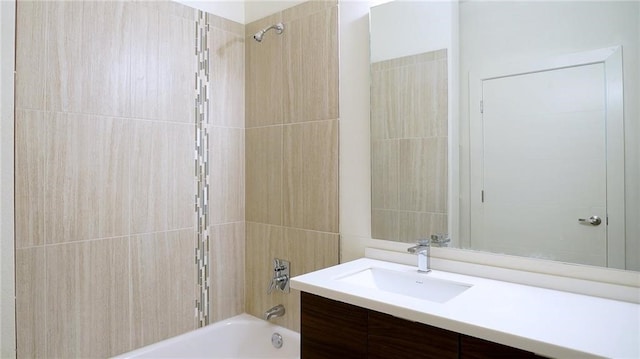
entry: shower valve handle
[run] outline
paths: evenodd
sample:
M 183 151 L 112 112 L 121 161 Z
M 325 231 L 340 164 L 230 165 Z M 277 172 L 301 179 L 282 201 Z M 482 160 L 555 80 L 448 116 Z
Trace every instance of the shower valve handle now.
M 269 294 L 276 288 L 277 288 L 281 291 L 285 289 L 289 279 L 287 275 L 280 275 L 282 276 L 277 276 L 273 278 L 272 279 L 267 290 L 267 294 Z

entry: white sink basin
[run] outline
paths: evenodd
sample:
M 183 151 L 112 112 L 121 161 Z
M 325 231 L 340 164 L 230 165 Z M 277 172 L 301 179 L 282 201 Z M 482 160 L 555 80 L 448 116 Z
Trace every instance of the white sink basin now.
M 408 272 L 402 272 L 373 267 L 351 274 L 336 278 L 340 281 L 363 287 L 369 288 L 435 302 L 444 303 L 455 297 L 471 287 L 472 285 L 468 284 L 438 279 L 434 278 L 430 278 L 428 273 Z

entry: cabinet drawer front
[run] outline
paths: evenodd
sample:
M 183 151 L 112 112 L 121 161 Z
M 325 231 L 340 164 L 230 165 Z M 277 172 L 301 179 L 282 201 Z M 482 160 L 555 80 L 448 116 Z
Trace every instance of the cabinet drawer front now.
M 460 335 L 461 351 L 460 359 L 494 359 L 498 358 L 519 359 L 527 359 L 540 358 L 533 353 L 504 345 L 465 335 Z
M 301 292 L 301 355 L 303 359 L 367 358 L 367 310 L 359 307 L 340 302 L 327 299 L 307 293 Z
M 369 336 L 368 340 L 369 358 L 374 359 L 400 359 L 404 358 L 411 359 L 423 358 L 446 359 L 458 359 L 458 334 L 453 332 L 423 324 L 402 319 L 378 312 L 369 311 Z

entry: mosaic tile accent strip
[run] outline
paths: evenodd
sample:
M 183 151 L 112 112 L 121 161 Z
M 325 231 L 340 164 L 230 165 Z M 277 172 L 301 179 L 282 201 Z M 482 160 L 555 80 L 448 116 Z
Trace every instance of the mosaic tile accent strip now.
M 209 324 L 209 286 L 210 282 L 209 271 L 209 207 L 208 203 L 209 185 L 209 167 L 208 160 L 209 136 L 207 124 L 209 123 L 209 50 L 208 45 L 209 19 L 206 13 L 199 11 L 195 26 L 195 54 L 197 58 L 197 70 L 195 74 L 195 128 L 195 174 L 197 182 L 197 191 L 195 199 L 195 207 L 197 218 L 197 245 L 195 249 L 195 260 L 197 267 L 197 287 L 198 291 L 195 306 L 196 324 L 198 328 Z

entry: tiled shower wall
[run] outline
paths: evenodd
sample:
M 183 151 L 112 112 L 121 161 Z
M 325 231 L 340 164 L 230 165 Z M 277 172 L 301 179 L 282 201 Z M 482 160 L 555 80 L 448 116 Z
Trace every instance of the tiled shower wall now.
M 244 110 L 245 49 L 244 26 L 215 16 L 210 16 L 209 48 L 211 60 L 209 72 L 210 76 L 209 137 L 210 189 L 209 193 L 210 249 L 209 253 L 210 279 L 209 302 L 210 308 L 209 319 L 210 323 L 236 315 L 244 312 L 245 234 L 245 167 Z
M 291 260 L 291 275 L 298 275 L 338 263 L 339 248 L 338 207 L 338 36 L 337 29 L 338 7 L 335 1 L 310 1 L 246 25 L 246 271 L 246 311 L 261 318 L 266 310 L 277 304 L 284 304 L 287 312 L 284 317 L 275 319 L 276 323 L 299 330 L 299 292 L 266 294 L 266 290 L 273 274 L 273 258 Z M 279 22 L 284 22 L 284 31 L 280 36 L 273 31 L 266 33 L 261 43 L 254 41 L 251 36 L 261 29 Z
M 18 2 L 16 110 L 16 241 L 18 356 L 101 357 L 113 355 L 193 329 L 196 292 L 194 184 L 194 36 L 197 13 L 192 9 L 172 2 L 29 2 Z M 206 126 L 210 140 L 209 245 L 211 322 L 246 311 L 258 316 L 274 304 L 285 303 L 288 314 L 277 321 L 296 330 L 299 326 L 299 293 L 266 295 L 274 257 L 292 260 L 292 276 L 338 263 L 338 55 L 336 2 L 308 2 L 245 26 L 209 14 L 210 83 L 209 122 Z M 287 28 L 281 37 L 271 31 L 259 45 L 250 36 L 260 28 L 282 20 Z
M 373 63 L 371 67 L 372 79 L 371 107 L 372 207 L 372 238 L 414 243 L 418 238 L 427 238 L 431 234 L 447 232 L 447 135 L 448 131 L 447 88 L 447 50 L 439 50 Z
M 130 350 L 195 328 L 196 275 L 194 261 L 194 138 L 195 10 L 172 2 L 18 2 L 17 18 L 16 133 L 16 248 L 18 357 L 104 357 Z M 212 222 L 211 255 L 233 259 L 226 264 L 225 273 L 240 276 L 231 280 L 227 277 L 212 282 L 212 318 L 228 317 L 243 311 L 242 279 L 244 268 L 244 89 L 244 30 L 242 25 L 211 16 L 210 39 L 213 92 L 209 130 L 213 139 L 209 163 L 213 176 L 210 215 Z

